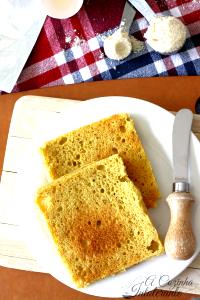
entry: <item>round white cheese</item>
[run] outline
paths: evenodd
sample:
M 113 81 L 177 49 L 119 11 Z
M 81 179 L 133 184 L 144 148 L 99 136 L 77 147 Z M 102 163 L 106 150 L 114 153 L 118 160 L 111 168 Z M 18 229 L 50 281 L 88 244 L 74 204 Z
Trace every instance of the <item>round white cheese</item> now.
M 152 19 L 148 28 L 147 31 L 144 36 L 147 40 L 147 43 L 156 51 L 161 53 L 162 54 L 169 54 L 175 52 L 176 52 L 181 49 L 184 44 L 186 40 L 186 27 L 179 19 L 172 16 L 160 16 Z

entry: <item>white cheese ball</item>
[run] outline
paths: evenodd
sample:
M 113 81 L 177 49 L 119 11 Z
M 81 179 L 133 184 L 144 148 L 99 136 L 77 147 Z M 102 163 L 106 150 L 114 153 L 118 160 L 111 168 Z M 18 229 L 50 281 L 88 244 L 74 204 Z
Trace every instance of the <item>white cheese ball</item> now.
M 131 40 L 129 37 L 128 33 L 123 31 L 122 29 L 118 29 L 115 33 L 105 39 L 104 44 L 104 50 L 107 57 L 114 60 L 122 60 L 129 56 L 132 50 L 132 45 Z
M 169 54 L 175 52 L 176 52 L 181 49 L 184 44 L 186 40 L 186 28 L 184 24 L 178 19 L 172 16 L 159 16 L 161 17 L 157 17 L 153 18 L 144 36 L 147 40 L 147 42 L 150 46 L 152 48 L 156 51 L 162 54 Z

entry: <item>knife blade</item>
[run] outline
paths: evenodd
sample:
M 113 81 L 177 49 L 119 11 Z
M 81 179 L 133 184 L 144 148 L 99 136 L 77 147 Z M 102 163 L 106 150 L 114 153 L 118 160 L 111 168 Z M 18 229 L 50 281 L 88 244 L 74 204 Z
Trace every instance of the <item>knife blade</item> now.
M 125 31 L 129 33 L 130 29 L 131 26 L 136 13 L 136 11 L 131 4 L 127 1 L 126 1 L 122 16 L 120 26 L 121 27 L 124 29 L 125 29 Z
M 150 22 L 156 15 L 155 13 L 148 4 L 145 0 L 128 0 L 131 4 L 133 6 L 144 16 L 146 20 L 150 23 Z
M 182 109 L 177 113 L 174 124 L 173 129 L 173 153 L 174 175 L 174 181 L 177 182 L 181 181 L 186 182 L 188 182 L 188 159 L 189 149 L 191 130 L 192 125 L 193 115 L 191 111 L 187 109 Z
M 185 260 L 190 258 L 195 253 L 196 243 L 191 223 L 191 209 L 194 202 L 194 198 L 189 192 L 188 169 L 188 162 L 190 139 L 193 116 L 192 111 L 185 109 L 178 112 L 175 118 L 172 136 L 172 144 L 174 171 L 173 193 L 169 195 L 166 199 L 170 209 L 171 218 L 168 230 L 165 239 L 165 248 L 166 254 L 172 257 L 172 258 Z
M 174 174 L 174 178 L 173 191 L 179 192 L 180 191 L 185 192 L 189 192 L 188 171 L 188 163 L 189 149 L 191 130 L 192 125 L 193 115 L 191 111 L 187 109 L 181 109 L 177 114 L 175 118 L 173 129 L 172 141 L 173 147 L 173 156 Z

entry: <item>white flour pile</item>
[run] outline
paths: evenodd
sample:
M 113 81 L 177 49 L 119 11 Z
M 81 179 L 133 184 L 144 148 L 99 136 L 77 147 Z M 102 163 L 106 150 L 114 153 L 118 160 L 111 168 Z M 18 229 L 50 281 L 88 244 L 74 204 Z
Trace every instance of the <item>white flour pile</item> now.
M 153 18 L 149 26 L 147 31 L 144 36 L 147 40 L 147 43 L 156 51 L 162 54 L 166 54 L 176 52 L 181 49 L 184 44 L 186 40 L 186 28 L 184 24 L 178 19 L 174 17 L 170 16 L 159 16 L 161 17 L 157 17 Z
M 123 28 L 119 28 L 115 33 L 111 35 L 106 38 L 104 42 L 104 50 L 107 57 L 111 59 L 118 60 L 122 60 L 129 56 L 132 51 L 134 52 L 138 52 L 142 50 L 143 48 L 143 42 L 139 41 L 133 37 L 130 37 L 127 32 L 123 31 Z
M 110 36 L 107 37 L 104 42 L 104 49 L 106 56 L 112 59 L 117 60 L 122 60 L 128 56 L 129 56 L 132 50 L 132 46 L 131 41 L 129 37 L 127 32 L 123 32 L 123 31 L 119 29 L 115 33 Z

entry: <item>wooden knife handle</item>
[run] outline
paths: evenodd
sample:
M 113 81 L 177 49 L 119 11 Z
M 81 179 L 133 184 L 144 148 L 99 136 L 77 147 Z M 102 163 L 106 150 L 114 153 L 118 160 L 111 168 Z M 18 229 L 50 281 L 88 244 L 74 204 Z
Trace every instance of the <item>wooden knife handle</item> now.
M 195 237 L 192 229 L 191 220 L 191 209 L 194 202 L 194 198 L 190 193 L 180 192 L 174 192 L 167 197 L 167 201 L 170 208 L 171 215 L 171 219 L 169 227 L 165 239 L 165 248 L 166 254 L 172 257 L 172 258 L 185 260 L 190 258 L 195 252 L 196 244 Z

